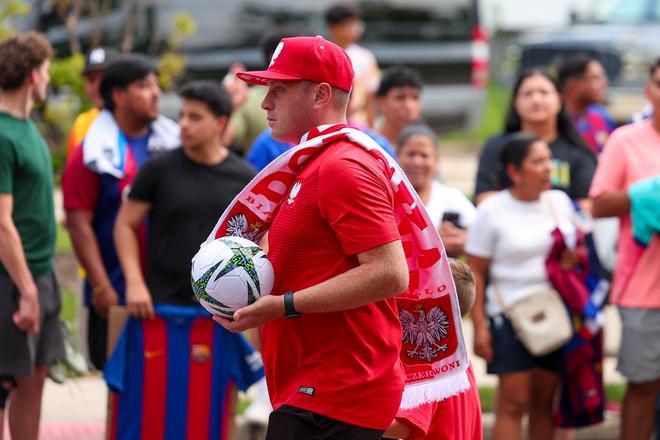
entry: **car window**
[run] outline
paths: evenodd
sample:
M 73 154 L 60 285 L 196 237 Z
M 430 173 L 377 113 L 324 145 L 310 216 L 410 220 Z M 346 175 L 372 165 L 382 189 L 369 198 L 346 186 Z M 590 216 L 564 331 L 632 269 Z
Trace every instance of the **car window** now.
M 308 34 L 326 34 L 324 11 L 337 0 L 258 0 L 223 0 L 222 5 L 223 14 L 219 16 L 205 12 L 217 8 L 217 0 L 168 0 L 159 7 L 160 22 L 167 27 L 167 16 L 183 8 L 188 11 L 197 22 L 200 33 L 184 41 L 184 46 L 192 47 L 212 44 L 217 47 L 255 46 L 266 29 L 274 29 L 279 26 L 292 26 Z M 476 18 L 475 0 L 397 0 L 360 2 L 355 0 L 349 2 L 360 6 L 366 27 L 362 42 L 426 42 L 469 41 Z
M 475 20 L 474 6 L 471 0 L 431 1 L 409 1 L 369 2 L 362 3 L 363 18 L 366 24 L 366 29 L 364 41 L 424 41 L 428 42 L 469 40 Z
M 594 20 L 598 22 L 617 23 L 636 23 L 655 22 L 660 21 L 660 1 L 656 0 L 612 0 L 614 1 L 604 2 L 599 4 L 593 15 Z

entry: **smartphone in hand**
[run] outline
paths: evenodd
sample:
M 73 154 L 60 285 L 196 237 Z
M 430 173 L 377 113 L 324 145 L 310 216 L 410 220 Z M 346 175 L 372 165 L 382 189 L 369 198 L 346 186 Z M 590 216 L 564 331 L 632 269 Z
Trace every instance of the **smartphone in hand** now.
M 462 228 L 459 223 L 459 213 L 455 212 L 448 211 L 443 213 L 442 222 L 446 221 L 452 223 L 455 227 L 459 228 L 463 229 Z

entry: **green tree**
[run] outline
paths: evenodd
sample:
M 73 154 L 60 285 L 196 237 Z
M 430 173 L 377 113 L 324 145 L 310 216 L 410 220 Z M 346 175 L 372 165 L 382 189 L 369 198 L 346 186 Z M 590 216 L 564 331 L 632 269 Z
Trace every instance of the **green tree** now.
M 161 87 L 165 90 L 171 90 L 175 87 L 177 80 L 183 75 L 187 62 L 187 58 L 177 52 L 183 40 L 197 33 L 197 24 L 188 12 L 178 12 L 173 16 L 172 21 L 174 31 L 167 41 L 167 48 L 160 58 L 158 63 L 159 71 L 159 80 Z
M 24 16 L 28 14 L 30 10 L 30 5 L 24 0 L 0 0 L 0 40 L 10 35 L 15 32 L 15 28 L 14 19 L 17 17 Z

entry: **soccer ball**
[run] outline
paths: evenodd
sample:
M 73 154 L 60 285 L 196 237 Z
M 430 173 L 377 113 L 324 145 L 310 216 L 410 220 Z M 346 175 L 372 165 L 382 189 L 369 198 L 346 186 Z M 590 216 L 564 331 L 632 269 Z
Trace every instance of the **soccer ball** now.
M 217 314 L 231 318 L 236 310 L 253 303 L 262 296 L 270 294 L 274 281 L 273 268 L 264 251 L 257 245 L 251 241 L 240 237 L 226 236 L 204 244 L 192 259 L 191 276 L 192 289 L 197 299 L 204 308 L 213 314 Z

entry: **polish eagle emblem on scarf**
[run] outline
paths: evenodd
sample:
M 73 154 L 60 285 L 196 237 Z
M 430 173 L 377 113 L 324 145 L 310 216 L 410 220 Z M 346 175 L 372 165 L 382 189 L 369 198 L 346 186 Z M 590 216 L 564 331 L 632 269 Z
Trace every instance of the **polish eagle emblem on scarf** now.
M 412 312 L 404 309 L 400 310 L 399 314 L 399 318 L 402 325 L 403 339 L 403 344 L 410 344 L 415 347 L 407 352 L 407 356 L 412 359 L 416 357 L 429 362 L 433 360 L 440 352 L 444 352 L 448 350 L 448 344 L 440 344 L 441 340 L 447 337 L 450 323 L 448 318 L 445 312 L 437 306 L 430 309 L 427 314 L 422 306 L 415 308 L 419 316 L 416 319 Z
M 257 241 L 258 231 L 254 226 L 249 225 L 249 222 L 246 216 L 242 214 L 237 214 L 232 217 L 228 220 L 227 229 L 227 236 L 235 236 L 247 239 L 253 241 Z

